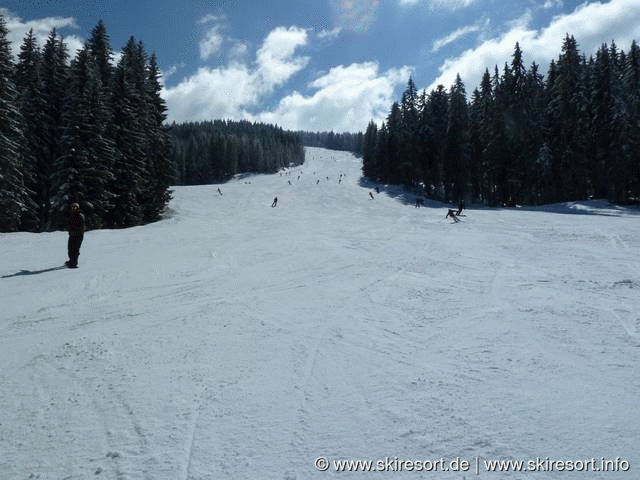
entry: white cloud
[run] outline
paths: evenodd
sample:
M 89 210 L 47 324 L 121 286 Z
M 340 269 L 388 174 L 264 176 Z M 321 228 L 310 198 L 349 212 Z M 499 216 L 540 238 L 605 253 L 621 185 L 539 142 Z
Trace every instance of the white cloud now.
M 477 2 L 479 0 L 429 0 L 429 3 L 432 8 L 437 9 L 447 10 L 454 11 L 460 10 L 468 7 L 472 4 Z
M 337 27 L 331 30 L 326 30 L 326 29 L 319 32 L 318 31 L 317 37 L 320 39 L 333 39 L 337 38 L 340 34 L 342 30 L 342 28 L 341 27 Z
M 448 88 L 454 81 L 458 72 L 470 92 L 478 85 L 486 67 L 491 71 L 496 64 L 500 68 L 511 59 L 515 43 L 519 42 L 525 56 L 526 65 L 534 61 L 545 70 L 552 59 L 556 59 L 560 51 L 562 42 L 567 33 L 574 35 L 582 52 L 588 55 L 596 51 L 603 42 L 609 42 L 613 39 L 622 48 L 628 48 L 632 40 L 640 37 L 640 24 L 637 20 L 640 16 L 640 3 L 636 0 L 612 0 L 606 3 L 596 2 L 584 4 L 576 8 L 572 13 L 556 16 L 547 27 L 537 30 L 530 28 L 525 17 L 512 24 L 510 30 L 499 37 L 487 40 L 474 48 L 467 50 L 457 57 L 447 59 L 440 68 L 440 74 L 427 88 L 428 92 L 440 83 Z
M 207 31 L 204 38 L 200 41 L 199 45 L 200 51 L 200 57 L 202 60 L 206 60 L 220 51 L 224 40 L 224 37 L 219 26 L 214 26 Z
M 30 21 L 24 22 L 22 18 L 16 16 L 6 8 L 0 8 L 0 13 L 4 16 L 8 32 L 8 39 L 11 43 L 12 54 L 17 57 L 25 37 L 31 29 L 34 35 L 37 40 L 40 47 L 44 46 L 52 30 L 56 29 L 57 35 L 61 34 L 60 30 L 67 29 L 78 29 L 78 26 L 74 18 L 68 17 L 51 17 Z M 84 40 L 78 36 L 72 35 L 64 35 L 64 41 L 68 48 L 70 58 L 74 57 L 77 50 L 81 49 L 84 44 Z
M 258 105 L 259 101 L 306 66 L 309 58 L 296 55 L 297 49 L 307 43 L 307 33 L 304 29 L 278 27 L 269 34 L 257 52 L 255 64 L 251 66 L 239 60 L 246 54 L 248 47 L 245 42 L 235 41 L 230 51 L 231 64 L 214 68 L 202 67 L 193 75 L 182 80 L 178 85 L 164 89 L 163 94 L 168 106 L 169 121 L 192 121 L 222 118 L 240 119 L 248 116 L 247 110 Z
M 255 74 L 242 64 L 234 64 L 227 67 L 213 69 L 202 67 L 193 75 L 180 82 L 177 86 L 163 89 L 163 94 L 168 106 L 168 120 L 177 122 L 207 120 L 218 118 L 241 119 L 244 115 L 245 109 L 256 104 L 260 93 L 255 83 Z
M 256 120 L 269 123 L 275 123 L 286 129 L 314 131 L 363 131 L 370 120 L 382 122 L 388 112 L 389 106 L 394 100 L 395 87 L 406 84 L 413 70 L 408 67 L 396 68 L 380 73 L 379 66 L 375 61 L 332 68 L 329 72 L 310 83 L 309 87 L 316 91 L 311 96 L 305 96 L 298 92 L 294 92 L 281 100 L 274 111 L 261 113 L 255 116 Z
M 544 10 L 545 9 L 549 9 L 557 7 L 562 8 L 563 6 L 563 0 L 546 0 L 543 5 Z
M 400 5 L 409 6 L 413 6 L 423 2 L 428 4 L 432 9 L 437 10 L 457 11 L 468 7 L 480 0 L 399 0 Z
M 294 53 L 298 47 L 306 45 L 308 35 L 306 30 L 295 27 L 286 28 L 279 27 L 270 32 L 258 51 L 256 59 L 257 68 L 257 72 L 262 78 L 266 85 L 278 86 L 288 79 L 294 74 L 306 67 L 309 61 L 309 57 L 294 57 Z
M 202 25 L 213 24 L 212 26 L 208 27 L 199 43 L 200 59 L 204 61 L 221 52 L 225 38 L 224 31 L 226 18 L 222 15 L 215 15 L 209 14 L 199 19 L 197 23 Z
M 228 55 L 231 60 L 236 61 L 241 61 L 245 57 L 248 52 L 249 46 L 247 42 L 235 40 L 229 50 Z
M 199 24 L 204 24 L 212 22 L 218 23 L 226 19 L 223 15 L 218 15 L 208 14 L 206 15 L 200 19 L 198 21 Z
M 438 39 L 434 41 L 432 48 L 432 52 L 436 52 L 445 46 L 450 44 L 471 33 L 477 32 L 488 26 L 489 22 L 489 19 L 486 19 L 481 22 L 476 22 L 475 24 L 463 27 L 456 30 L 445 36 Z

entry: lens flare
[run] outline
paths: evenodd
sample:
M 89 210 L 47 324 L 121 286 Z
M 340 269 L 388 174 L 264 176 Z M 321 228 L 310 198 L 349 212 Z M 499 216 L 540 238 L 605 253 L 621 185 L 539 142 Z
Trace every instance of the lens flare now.
M 381 0 L 331 0 L 331 5 L 334 18 L 334 24 L 342 29 L 356 33 L 363 33 L 369 29 L 375 21 L 377 9 Z

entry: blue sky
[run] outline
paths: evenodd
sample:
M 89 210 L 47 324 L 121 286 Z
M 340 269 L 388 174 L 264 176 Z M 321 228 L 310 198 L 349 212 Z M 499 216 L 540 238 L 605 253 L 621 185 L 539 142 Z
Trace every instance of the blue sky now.
M 137 0 L 131 1 L 68 0 L 64 1 L 0 0 L 0 5 L 17 52 L 26 32 L 32 27 L 42 44 L 53 27 L 66 38 L 71 52 L 80 47 L 100 19 L 104 21 L 116 54 L 131 35 L 142 41 L 148 52 L 156 52 L 163 74 L 169 121 L 193 121 L 217 118 L 246 119 L 277 124 L 289 129 L 349 131 L 363 130 L 371 119 L 380 122 L 404 89 L 411 74 L 418 88 L 429 91 L 439 83 L 449 88 L 458 72 L 470 93 L 476 87 L 485 68 L 509 61 L 516 41 L 522 45 L 527 66 L 535 60 L 545 72 L 550 60 L 557 57 L 565 33 L 574 34 L 582 51 L 588 55 L 604 43 L 613 41 L 626 50 L 633 39 L 640 40 L 640 0 L 579 1 L 573 0 L 317 0 L 311 2 L 282 0 L 210 1 Z

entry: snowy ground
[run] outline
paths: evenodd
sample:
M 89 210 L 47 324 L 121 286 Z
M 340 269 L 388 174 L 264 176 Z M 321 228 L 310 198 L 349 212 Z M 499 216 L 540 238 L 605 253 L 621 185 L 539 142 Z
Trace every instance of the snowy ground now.
M 349 154 L 309 148 L 306 164 L 282 175 L 249 176 L 218 186 L 177 188 L 168 219 L 150 226 L 86 233 L 78 270 L 52 270 L 65 260 L 66 233 L 0 234 L 0 479 L 168 479 L 451 478 L 511 479 L 640 478 L 640 224 L 640 212 L 595 202 L 541 209 L 469 210 L 458 225 L 444 219 L 446 206 L 435 204 L 415 209 L 412 197 L 384 189 L 370 201 L 371 186 L 360 186 L 360 162 Z M 486 460 L 555 461 L 628 461 L 628 472 L 487 473 L 483 466 Z M 449 462 L 458 458 L 470 462 L 469 472 L 336 473 L 333 462 L 343 460 Z M 319 456 L 332 464 L 325 473 L 313 466 Z

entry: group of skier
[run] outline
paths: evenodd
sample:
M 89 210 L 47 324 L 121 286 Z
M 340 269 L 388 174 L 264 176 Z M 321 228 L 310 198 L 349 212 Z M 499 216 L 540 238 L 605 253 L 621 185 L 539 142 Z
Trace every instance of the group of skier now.
M 67 249 L 69 259 L 65 262 L 65 266 L 72 268 L 77 268 L 79 255 L 85 232 L 85 217 L 80 208 L 80 205 L 76 202 L 72 202 L 69 207 L 69 212 L 67 225 L 68 235 Z M 458 217 L 462 214 L 462 212 L 465 207 L 464 201 L 460 201 L 457 209 L 449 209 L 445 218 L 450 218 L 456 223 L 460 221 Z M 421 197 L 416 197 L 416 209 L 424 204 L 424 199 Z M 276 208 L 278 201 L 277 195 L 273 200 L 271 207 Z M 368 192 L 371 200 L 375 198 L 372 192 Z M 222 197 L 222 191 L 218 187 L 217 192 Z M 380 193 L 379 187 L 376 187 L 376 193 Z M 339 178 L 339 184 L 343 177 L 342 173 Z

